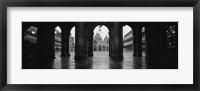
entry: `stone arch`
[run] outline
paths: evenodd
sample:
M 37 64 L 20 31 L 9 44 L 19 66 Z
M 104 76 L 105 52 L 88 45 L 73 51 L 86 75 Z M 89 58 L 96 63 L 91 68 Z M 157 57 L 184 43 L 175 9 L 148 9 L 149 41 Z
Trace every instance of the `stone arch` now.
M 60 50 L 61 50 L 61 46 L 62 38 L 61 39 L 62 34 L 61 36 L 62 31 L 60 27 L 58 26 L 56 26 L 54 32 L 54 40 L 55 38 L 54 43 L 54 49 L 55 51 Z
M 107 26 L 108 24 L 107 23 L 99 22 L 89 22 L 91 23 L 87 23 L 88 25 L 88 29 L 89 27 L 88 31 L 89 35 L 88 33 L 88 54 L 89 56 L 93 56 L 93 51 L 99 50 L 99 46 L 97 45 L 101 44 L 100 40 L 97 40 L 94 38 L 97 33 L 96 33 L 100 27 L 105 27 L 103 28 L 107 30 L 104 30 L 108 33 L 106 33 L 108 37 L 109 35 L 109 30 L 110 30 Z M 103 38 L 101 38 L 101 41 L 103 41 Z M 101 49 L 102 51 L 102 46 Z M 102 31 L 104 31 L 103 29 Z M 97 44 L 94 44 L 95 43 Z
M 121 23 L 117 22 L 105 22 L 107 23 L 103 22 L 81 22 L 77 23 L 78 28 L 78 32 L 76 31 L 78 34 L 79 39 L 77 43 L 79 43 L 78 46 L 75 47 L 78 48 L 75 55 L 77 58 L 87 58 L 89 56 L 93 56 L 93 48 L 92 47 L 94 46 L 91 46 L 93 42 L 92 43 L 93 39 L 92 37 L 93 33 L 93 30 L 92 32 L 93 28 L 97 25 L 100 25 L 105 24 L 105 26 L 109 29 L 109 33 L 108 33 L 110 37 L 109 42 L 109 56 L 113 58 L 123 59 L 123 50 L 122 31 L 122 27 Z M 86 30 L 87 32 L 84 31 Z M 110 40 L 111 39 L 112 37 L 112 40 Z M 90 54 L 91 52 L 92 54 Z
M 133 35 L 134 37 L 133 32 L 134 31 L 130 25 L 125 24 L 123 27 L 123 47 L 124 51 L 133 51 L 134 50 L 133 46 L 134 48 L 134 43 L 133 45 L 134 40 Z

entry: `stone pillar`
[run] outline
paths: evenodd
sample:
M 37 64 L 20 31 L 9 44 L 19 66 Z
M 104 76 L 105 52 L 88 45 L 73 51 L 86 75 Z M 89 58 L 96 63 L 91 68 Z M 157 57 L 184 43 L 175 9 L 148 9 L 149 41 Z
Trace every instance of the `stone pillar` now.
M 134 53 L 133 56 L 138 57 L 142 57 L 142 27 L 143 27 L 141 23 L 134 23 L 134 26 L 132 27 L 133 31 L 133 39 L 134 51 L 133 49 Z
M 146 57 L 147 55 L 147 60 L 152 60 L 156 58 L 157 56 L 158 58 L 159 52 L 159 44 L 160 46 L 159 41 L 159 31 L 161 31 L 157 28 L 162 26 L 158 25 L 156 24 L 158 23 L 149 23 L 148 25 L 147 23 L 146 30 L 146 38 L 147 42 L 146 40 L 147 44 L 147 53 Z
M 145 62 L 147 62 L 147 66 L 149 66 L 146 68 L 157 68 L 153 66 L 156 65 L 160 65 L 155 63 L 157 62 L 154 61 L 157 61 L 159 56 L 158 55 L 158 50 L 159 46 L 158 48 L 158 43 L 155 43 L 160 40 L 157 40 L 158 36 L 158 32 L 155 31 L 157 30 L 155 24 L 151 23 L 149 23 L 148 25 L 147 23 L 146 30 L 146 36 L 147 48 L 147 52 L 146 57 L 147 61 Z
M 37 37 L 38 41 L 37 40 L 38 44 L 38 56 L 40 60 L 44 61 L 48 61 L 48 59 L 52 59 L 55 58 L 54 44 L 55 40 L 54 36 L 55 34 L 54 35 L 55 28 L 56 26 L 52 23 L 36 23 L 38 24 L 37 29 L 38 27 L 37 35 L 38 39 Z
M 67 28 L 68 32 L 67 30 L 66 43 L 66 55 L 69 56 L 70 56 L 69 45 L 70 34 L 71 35 L 70 33 L 71 27 Z
M 93 56 L 93 33 L 94 35 L 93 31 L 93 27 L 90 27 L 88 24 L 87 28 L 88 32 L 88 38 L 87 39 L 88 43 L 87 47 L 88 45 L 88 55 L 89 57 Z
M 88 56 L 93 56 L 93 37 L 89 37 L 91 38 L 88 40 Z M 92 35 L 91 34 L 91 36 L 92 36 Z
M 62 31 L 61 36 L 62 34 L 61 39 L 61 57 L 67 56 L 66 55 L 66 44 L 67 40 L 66 42 L 66 36 L 67 36 L 65 28 L 64 28 L 60 26 L 60 27 Z
M 118 59 L 123 60 L 123 37 L 122 33 L 123 35 L 122 30 L 122 24 L 118 23 L 119 22 L 114 22 L 113 27 L 111 30 L 112 34 L 112 41 L 111 41 L 112 43 L 111 47 L 112 45 L 112 53 L 111 57 L 114 58 Z
M 86 59 L 88 57 L 87 44 L 87 33 L 85 29 L 85 24 L 87 23 L 79 22 L 81 23 L 76 23 L 76 29 L 75 34 L 76 32 L 75 37 L 76 35 L 75 39 L 76 37 L 75 46 L 75 60 L 78 61 L 82 59 Z
M 62 37 L 61 35 L 62 39 L 61 42 L 62 40 L 61 45 L 62 48 L 61 49 L 61 56 L 70 56 L 69 49 L 69 38 L 70 34 L 71 26 L 64 25 L 66 26 L 62 25 L 64 26 L 60 26 L 62 31 Z

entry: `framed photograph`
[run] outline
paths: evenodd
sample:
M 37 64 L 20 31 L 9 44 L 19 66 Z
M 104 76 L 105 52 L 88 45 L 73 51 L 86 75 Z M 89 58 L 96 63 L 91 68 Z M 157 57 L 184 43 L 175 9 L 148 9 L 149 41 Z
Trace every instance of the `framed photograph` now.
M 1 56 L 0 56 L 1 90 L 16 90 L 25 91 L 34 89 L 41 90 L 100 90 L 119 90 L 128 91 L 132 90 L 149 91 L 153 91 L 157 90 L 162 91 L 188 91 L 199 90 L 199 70 L 198 65 L 199 39 L 199 20 L 200 4 L 199 0 L 159 0 L 117 0 L 113 1 L 107 0 L 96 1 L 92 0 L 36 0 L 32 1 L 18 0 L 5 0 L 0 3 L 1 10 L 0 11 L 1 18 L 0 47 Z

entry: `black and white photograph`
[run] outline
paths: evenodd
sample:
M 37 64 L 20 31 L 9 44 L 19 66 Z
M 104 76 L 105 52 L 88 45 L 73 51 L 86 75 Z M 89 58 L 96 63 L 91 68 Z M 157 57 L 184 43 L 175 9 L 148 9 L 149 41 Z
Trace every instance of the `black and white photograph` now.
M 165 21 L 161 22 L 125 22 L 121 21 L 117 22 L 116 21 L 104 22 L 86 22 L 88 21 L 80 22 L 44 22 L 34 22 L 29 22 L 25 21 L 27 22 L 22 22 L 22 69 L 178 69 L 178 21 L 166 22 Z
M 176 90 L 176 86 L 183 86 L 195 84 L 195 70 L 198 55 L 196 54 L 198 48 L 197 45 L 197 23 L 194 22 L 194 9 L 191 7 L 94 7 L 90 6 L 86 7 L 71 6 L 55 7 L 50 6 L 46 7 L 34 6 L 36 7 L 18 7 L 10 6 L 5 9 L 7 11 L 4 24 L 4 42 L 7 44 L 1 49 L 5 49 L 4 54 L 6 54 L 4 62 L 7 63 L 1 66 L 5 66 L 7 81 L 6 79 L 7 84 L 16 85 L 37 86 L 43 89 L 43 86 L 49 85 L 53 89 L 54 84 L 60 88 L 60 86 L 66 87 L 71 86 L 75 88 L 91 86 L 104 86 L 117 89 L 118 86 L 124 86 L 128 88 L 134 86 L 146 89 L 159 86 L 160 87 L 166 86 L 166 88 L 173 86 Z

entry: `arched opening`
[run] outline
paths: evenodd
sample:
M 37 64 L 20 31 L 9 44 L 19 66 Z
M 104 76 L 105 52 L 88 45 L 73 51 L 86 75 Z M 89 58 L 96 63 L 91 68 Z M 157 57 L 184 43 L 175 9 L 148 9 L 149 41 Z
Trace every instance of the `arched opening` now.
M 124 25 L 126 26 L 123 26 L 123 51 L 124 57 L 125 59 L 133 55 L 134 53 L 133 54 L 134 50 L 134 42 L 133 44 L 134 40 L 134 36 L 133 38 L 134 35 L 133 34 L 134 30 L 128 25 Z
M 124 25 L 123 28 L 123 46 L 124 62 L 123 67 L 130 68 L 137 68 L 135 69 L 140 68 L 138 69 L 142 68 L 145 68 L 145 64 L 146 48 L 146 42 L 145 27 L 142 27 L 138 25 L 134 25 L 134 23 L 131 27 L 128 25 Z M 131 57 L 135 60 L 131 60 L 130 58 Z M 141 52 L 141 56 L 140 54 Z
M 61 30 L 60 26 L 56 26 L 54 32 L 54 52 L 55 58 L 53 63 L 52 68 L 62 68 L 60 66 L 62 65 L 57 65 L 61 63 L 61 53 L 62 47 L 61 49 L 62 45 L 62 32 L 64 32 L 64 30 Z
M 75 53 L 75 28 L 76 30 L 75 26 L 73 26 L 70 31 L 69 40 L 69 48 L 70 56 L 73 57 L 74 57 Z
M 124 52 L 133 52 L 134 48 L 132 47 L 134 46 L 133 43 L 133 32 L 132 28 L 128 25 L 124 25 L 126 26 L 123 26 L 123 48 Z
M 62 35 L 61 34 L 62 32 L 60 27 L 58 25 L 56 28 L 55 26 L 54 37 L 54 45 L 55 57 L 58 58 L 60 57 L 61 53 L 61 41 L 62 41 L 61 37 Z
M 70 26 L 60 26 L 62 27 L 57 26 L 55 29 L 55 46 L 54 44 L 55 56 L 56 58 L 54 59 L 54 63 L 53 67 L 56 68 L 68 68 L 67 66 L 63 66 L 62 63 L 68 65 L 74 62 L 75 61 L 71 61 L 74 59 L 75 51 L 75 27 L 73 27 L 69 25 Z M 62 65 L 59 65 L 60 64 Z
M 98 25 L 94 28 L 93 32 L 94 36 L 93 34 L 93 50 L 95 55 L 95 52 L 99 52 L 103 51 L 107 53 L 108 53 L 109 47 L 109 33 L 108 35 L 109 31 L 108 28 L 104 25 Z M 107 47 L 107 51 L 106 49 Z
M 93 68 L 95 69 L 108 68 L 109 66 L 109 33 L 108 35 L 109 31 L 108 27 L 107 27 L 104 25 L 98 25 L 94 28 L 93 33 L 93 54 L 94 56 L 92 57 L 93 61 Z M 106 49 L 107 47 L 107 51 Z
M 134 49 L 135 51 L 134 46 L 135 46 L 134 43 L 134 34 L 133 36 L 134 32 L 133 34 L 134 30 L 128 25 L 124 25 L 122 29 L 123 33 L 123 54 L 124 58 L 123 63 L 123 68 L 133 68 L 134 61 L 133 63 L 134 60 L 131 59 L 133 59 Z

